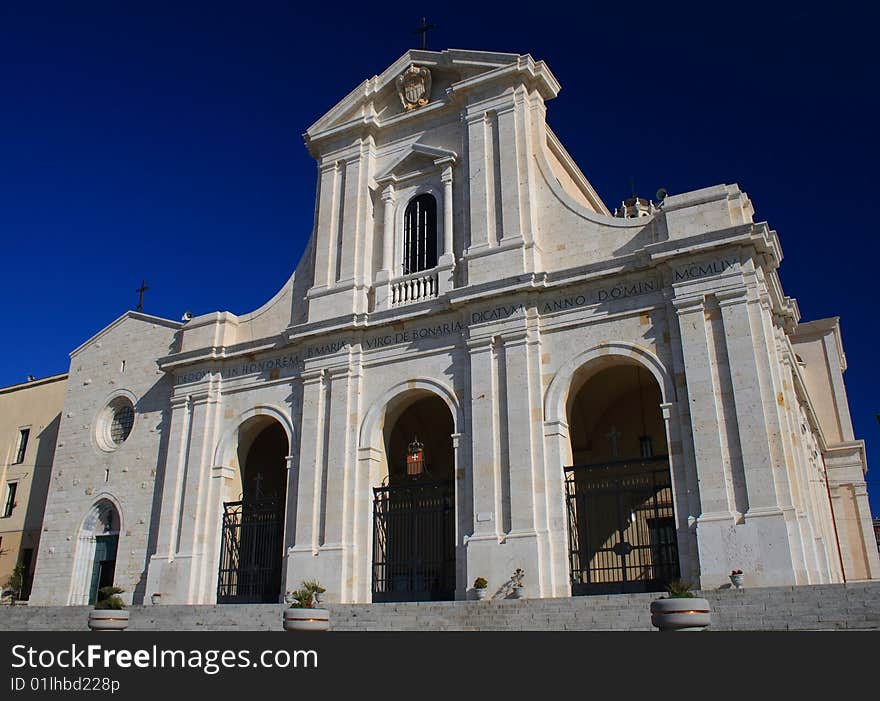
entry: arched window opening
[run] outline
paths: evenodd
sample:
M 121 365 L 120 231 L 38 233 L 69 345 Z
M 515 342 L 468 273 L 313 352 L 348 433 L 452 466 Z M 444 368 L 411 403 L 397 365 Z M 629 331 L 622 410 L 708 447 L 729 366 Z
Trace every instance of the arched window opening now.
M 404 243 L 403 274 L 407 275 L 421 271 L 431 269 L 437 266 L 437 202 L 432 194 L 422 194 L 412 199 L 407 206 L 404 215 Z

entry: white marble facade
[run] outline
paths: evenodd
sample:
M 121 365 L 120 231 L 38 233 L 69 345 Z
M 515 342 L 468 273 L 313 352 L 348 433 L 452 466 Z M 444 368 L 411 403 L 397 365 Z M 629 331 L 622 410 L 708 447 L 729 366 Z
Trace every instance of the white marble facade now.
M 115 504 L 121 520 L 116 580 L 137 603 L 160 591 L 163 603 L 210 603 L 216 601 L 223 504 L 241 495 L 246 446 L 258 429 L 280 423 L 286 437 L 286 514 L 279 594 L 312 577 L 324 583 L 330 602 L 370 602 L 373 559 L 373 490 L 387 478 L 392 425 L 415 400 L 436 397 L 448 411 L 450 475 L 454 475 L 455 598 L 464 598 L 476 575 L 500 588 L 517 566 L 524 569 L 528 597 L 570 596 L 569 543 L 563 468 L 574 463 L 574 395 L 603 369 L 640 367 L 659 400 L 652 403 L 672 482 L 675 533 L 681 576 L 709 589 L 727 584 L 731 569 L 743 569 L 748 586 L 815 583 L 880 577 L 866 493 L 864 444 L 853 437 L 842 376 L 845 365 L 837 319 L 800 324 L 797 303 L 783 293 L 777 272 L 783 254 L 775 231 L 753 219 L 752 203 L 736 185 L 720 185 L 623 208 L 629 216 L 613 216 L 547 125 L 544 105 L 561 89 L 547 65 L 526 55 L 454 50 L 412 51 L 350 93 L 306 132 L 306 145 L 319 166 L 315 224 L 307 250 L 287 284 L 263 308 L 245 316 L 218 311 L 180 323 L 129 313 L 75 351 L 31 602 L 79 603 L 84 592 L 82 547 L 100 499 Z M 406 270 L 405 211 L 412 199 L 427 192 L 436 200 L 436 261 L 417 273 Z M 130 394 L 137 414 L 131 437 L 111 452 L 94 443 L 96 417 L 117 392 Z M 429 71 L 430 82 L 417 82 L 408 94 L 398 79 L 414 66 Z M 602 396 L 584 399 L 585 413 Z

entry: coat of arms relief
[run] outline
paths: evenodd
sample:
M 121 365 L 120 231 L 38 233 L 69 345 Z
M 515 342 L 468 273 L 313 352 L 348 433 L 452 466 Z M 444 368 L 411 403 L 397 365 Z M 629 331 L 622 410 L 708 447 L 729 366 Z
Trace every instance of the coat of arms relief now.
M 429 101 L 431 82 L 431 72 L 426 68 L 412 65 L 395 80 L 399 96 L 404 107 L 408 111 L 426 105 Z

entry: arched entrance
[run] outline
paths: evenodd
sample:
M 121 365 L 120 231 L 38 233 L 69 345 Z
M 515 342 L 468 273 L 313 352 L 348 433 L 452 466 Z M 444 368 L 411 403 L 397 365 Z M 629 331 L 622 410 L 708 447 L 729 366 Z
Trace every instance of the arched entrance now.
M 217 598 L 217 603 L 278 603 L 281 592 L 284 524 L 287 484 L 287 458 L 290 449 L 287 434 L 279 422 L 267 416 L 256 416 L 243 423 L 239 430 L 237 480 L 226 493 L 234 498 L 224 502 Z
M 106 497 L 95 502 L 84 519 L 79 534 L 70 601 L 71 605 L 91 604 L 97 601 L 99 589 L 114 585 L 119 536 L 121 523 L 119 513 L 115 505 Z
M 383 435 L 388 472 L 381 485 L 374 488 L 372 595 L 373 601 L 451 600 L 455 598 L 456 569 L 455 556 L 455 510 L 454 451 L 452 439 L 454 420 L 446 401 L 425 390 L 413 390 L 390 405 L 386 412 Z
M 573 465 L 565 468 L 566 503 L 568 511 L 570 576 L 573 594 L 623 593 L 663 590 L 668 582 L 680 576 L 672 492 L 665 427 L 661 411 L 661 391 L 653 375 L 639 363 L 622 358 L 618 361 L 588 364 L 574 375 L 567 408 Z

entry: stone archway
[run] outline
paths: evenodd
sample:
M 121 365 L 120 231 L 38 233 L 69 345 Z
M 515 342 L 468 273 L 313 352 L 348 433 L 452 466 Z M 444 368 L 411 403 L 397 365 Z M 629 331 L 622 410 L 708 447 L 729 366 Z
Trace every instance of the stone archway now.
M 121 524 L 120 511 L 115 501 L 105 494 L 93 504 L 83 520 L 79 532 L 68 605 L 81 605 L 94 603 L 101 588 L 113 585 L 116 573 L 116 561 Z
M 456 557 L 457 519 L 455 478 L 457 407 L 449 398 L 428 388 L 408 383 L 407 388 L 387 400 L 380 420 L 376 421 L 374 433 L 363 432 L 361 437 L 372 436 L 380 458 L 371 471 L 373 505 L 372 520 L 371 596 L 374 601 L 450 600 L 455 598 L 457 583 Z M 409 460 L 418 453 L 420 460 Z
M 573 374 L 566 404 L 572 462 L 564 468 L 568 520 L 570 581 L 573 594 L 615 593 L 663 590 L 669 581 L 680 577 L 674 504 L 661 390 L 655 377 L 643 364 L 631 358 L 606 358 L 605 362 L 585 364 Z
M 279 421 L 268 413 L 250 416 L 237 429 L 236 463 L 239 469 L 233 471 L 224 488 L 224 494 L 217 594 L 217 603 L 277 603 L 281 595 L 288 470 L 290 446 L 289 430 Z

